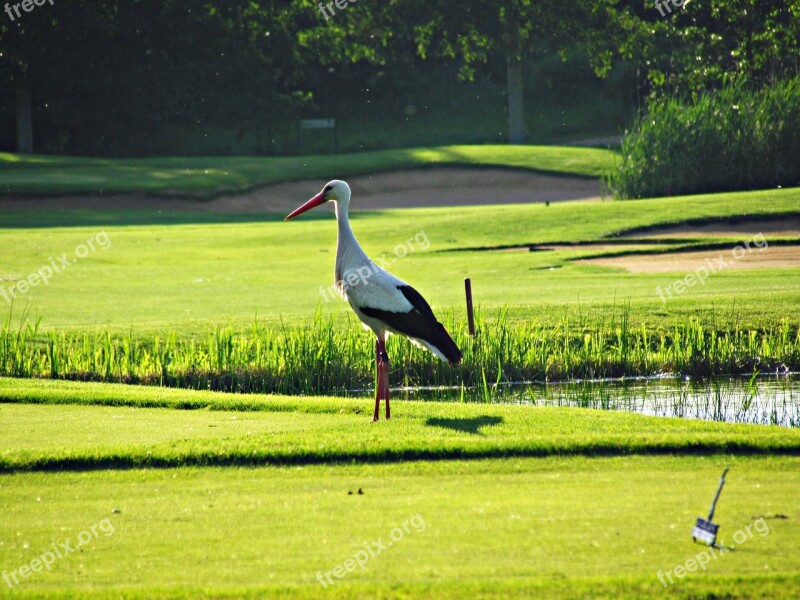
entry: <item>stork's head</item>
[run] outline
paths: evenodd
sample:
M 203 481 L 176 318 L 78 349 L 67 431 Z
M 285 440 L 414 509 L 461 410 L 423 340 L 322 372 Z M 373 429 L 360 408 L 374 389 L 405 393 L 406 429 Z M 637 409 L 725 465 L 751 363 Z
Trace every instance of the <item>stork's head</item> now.
M 325 185 L 321 192 L 309 200 L 286 217 L 285 220 L 289 220 L 309 210 L 326 202 L 331 201 L 343 203 L 349 203 L 351 192 L 349 185 L 345 181 L 337 180 L 332 180 Z

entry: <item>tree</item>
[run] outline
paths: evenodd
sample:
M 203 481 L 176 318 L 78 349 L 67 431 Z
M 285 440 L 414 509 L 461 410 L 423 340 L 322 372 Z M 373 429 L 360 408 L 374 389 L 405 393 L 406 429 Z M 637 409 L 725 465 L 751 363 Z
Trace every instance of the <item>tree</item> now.
M 415 36 L 419 51 L 424 56 L 431 53 L 461 61 L 461 77 L 471 81 L 478 67 L 491 61 L 505 62 L 509 124 L 509 142 L 523 143 L 526 137 L 524 107 L 524 92 L 523 63 L 540 52 L 557 52 L 564 54 L 576 44 L 572 34 L 587 16 L 582 3 L 574 5 L 553 0 L 511 0 L 471 2 L 467 5 L 441 0 L 437 2 L 422 2 L 418 6 Z
M 670 0 L 661 3 L 674 7 L 662 16 L 656 6 L 633 0 L 618 2 L 595 0 L 592 12 L 602 21 L 602 28 L 588 29 L 586 39 L 598 73 L 603 74 L 616 60 L 632 61 L 640 67 L 645 95 L 676 94 L 694 96 L 706 90 L 719 88 L 726 84 L 748 84 L 756 87 L 800 73 L 800 5 L 794 0 L 709 0 L 705 2 L 686 2 L 680 9 Z
M 0 79 L 32 93 L 32 112 L 49 150 L 99 154 L 146 154 L 155 144 L 164 152 L 225 152 L 207 141 L 223 137 L 214 130 L 233 131 L 238 138 L 255 132 L 269 134 L 270 127 L 291 127 L 287 120 L 296 104 L 302 101 L 302 72 L 296 44 L 296 16 L 291 3 L 259 2 L 218 3 L 206 0 L 139 0 L 135 3 L 116 0 L 77 0 L 68 7 L 45 4 L 12 23 L 1 21 Z

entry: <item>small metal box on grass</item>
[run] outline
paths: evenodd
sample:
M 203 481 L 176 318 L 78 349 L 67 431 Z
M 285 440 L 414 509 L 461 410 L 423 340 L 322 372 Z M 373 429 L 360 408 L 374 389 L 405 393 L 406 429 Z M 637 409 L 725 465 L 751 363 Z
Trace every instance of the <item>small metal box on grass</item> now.
M 699 516 L 692 531 L 692 540 L 696 542 L 699 541 L 713 547 L 721 547 L 716 544 L 717 535 L 719 530 L 719 525 L 713 522 L 715 508 L 725 482 L 725 476 L 730 468 L 726 468 L 722 475 L 719 486 L 711 506 L 710 512 L 707 520 Z

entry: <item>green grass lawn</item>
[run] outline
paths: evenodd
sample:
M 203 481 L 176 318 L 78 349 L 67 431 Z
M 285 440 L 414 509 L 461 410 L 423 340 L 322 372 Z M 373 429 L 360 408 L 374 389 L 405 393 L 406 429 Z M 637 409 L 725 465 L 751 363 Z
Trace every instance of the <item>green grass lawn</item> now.
M 383 598 L 612 597 L 627 598 L 660 597 L 795 598 L 800 590 L 796 554 L 800 541 L 795 498 L 800 479 L 798 458 L 747 458 L 726 455 L 709 457 L 646 457 L 522 459 L 327 466 L 24 473 L 0 475 L 0 498 L 5 508 L 1 529 L 0 564 L 11 572 L 59 543 L 75 543 L 80 533 L 108 519 L 102 531 L 79 551 L 56 562 L 50 570 L 33 574 L 10 591 L 4 583 L 0 594 L 15 597 L 197 598 L 202 597 L 374 597 Z M 658 577 L 704 552 L 688 535 L 696 517 L 705 513 L 723 467 L 732 466 L 716 515 L 722 540 L 738 548 L 709 561 L 705 571 L 696 568 L 665 589 Z M 365 565 L 337 578 L 332 571 L 356 555 Z M 375 554 L 364 561 L 359 551 L 372 547 Z
M 193 215 L 167 215 L 163 224 L 157 215 L 98 213 L 91 216 L 64 214 L 40 215 L 47 228 L 31 226 L 37 215 L 25 211 L 0 214 L 4 246 L 0 266 L 0 311 L 8 313 L 9 287 L 65 254 L 75 263 L 14 300 L 15 316 L 43 317 L 43 327 L 66 331 L 102 329 L 149 334 L 176 331 L 179 335 L 203 333 L 215 324 L 249 328 L 256 316 L 265 323 L 297 323 L 311 316 L 318 305 L 325 314 L 348 315 L 350 308 L 338 300 L 326 301 L 319 289 L 331 286 L 337 225 L 331 215 L 323 213 L 287 223 L 272 215 L 261 221 L 227 221 L 224 215 L 215 216 L 220 222 L 191 222 Z M 734 318 L 744 326 L 763 326 L 787 317 L 796 322 L 800 273 L 797 269 L 726 270 L 664 305 L 656 287 L 669 285 L 686 273 L 632 274 L 618 269 L 574 264 L 568 260 L 597 251 L 490 252 L 463 249 L 534 243 L 600 240 L 635 227 L 697 219 L 753 214 L 776 215 L 797 212 L 800 189 L 774 191 L 620 202 L 576 202 L 541 205 L 415 209 L 353 213 L 353 228 L 366 251 L 375 258 L 383 257 L 389 270 L 413 284 L 440 313 L 463 313 L 463 277 L 472 277 L 476 304 L 489 316 L 506 306 L 512 318 L 557 321 L 567 314 L 608 313 L 610 307 L 631 304 L 631 323 L 660 327 L 691 316 L 720 320 Z M 75 248 L 91 239 L 97 248 L 78 260 Z M 732 249 L 739 239 L 716 240 Z M 105 251 L 96 240 L 108 241 Z
M 287 157 L 162 157 L 142 159 L 103 159 L 0 153 L 0 194 L 22 195 L 119 193 L 124 192 L 175 193 L 200 196 L 217 196 L 225 193 L 238 192 L 269 184 L 308 179 L 330 179 L 333 172 L 340 178 L 385 171 L 434 166 L 490 166 L 528 169 L 550 173 L 589 177 L 600 177 L 608 173 L 617 156 L 613 151 L 603 149 L 551 146 L 465 145 L 401 149 L 346 154 Z
M 800 430 L 773 426 L 765 427 L 681 419 L 653 418 L 635 414 L 568 408 L 394 401 L 394 419 L 371 424 L 372 400 L 247 395 L 102 384 L 4 379 L 0 383 L 0 428 L 6 432 L 0 455 L 0 470 L 158 466 L 356 462 L 520 456 L 693 453 L 723 452 L 800 454 Z M 13 428 L 19 422 L 27 423 L 25 428 Z
M 608 411 L 531 406 L 393 401 L 393 420 L 370 424 L 372 400 L 314 396 L 273 396 L 2 377 L 0 385 L 0 589 L 1 597 L 210 598 L 313 597 L 428 598 L 564 597 L 793 598 L 800 596 L 799 535 L 796 494 L 800 480 L 800 429 L 649 417 Z M 173 337 L 223 355 L 211 332 L 221 326 L 249 332 L 256 320 L 267 339 L 277 331 L 297 331 L 317 311 L 364 347 L 363 364 L 370 366 L 370 337 L 358 328 L 344 303 L 324 300 L 319 289 L 331 286 L 336 222 L 321 211 L 289 224 L 266 209 L 264 216 L 109 211 L 19 212 L 0 214 L 0 314 L 10 315 L 3 293 L 46 265 L 69 265 L 15 298 L 9 328 L 43 319 L 31 347 L 44 349 L 63 332 L 103 370 L 103 336 L 150 340 L 153 366 Z M 569 321 L 613 338 L 619 324 L 657 337 L 694 317 L 697 331 L 776 327 L 784 319 L 787 348 L 797 331 L 799 269 L 726 270 L 664 305 L 655 291 L 686 273 L 639 274 L 571 262 L 597 250 L 487 251 L 488 247 L 611 239 L 632 228 L 705 219 L 798 213 L 799 189 L 619 202 L 576 202 L 545 205 L 364 211 L 353 214 L 353 226 L 364 248 L 424 294 L 438 313 L 463 330 L 463 278 L 470 276 L 487 335 L 498 336 L 491 324 L 560 328 Z M 4 156 L 0 188 L 15 193 L 170 190 L 196 194 L 246 188 L 295 175 L 325 179 L 329 169 L 350 174 L 438 162 L 495 164 L 591 175 L 608 156 L 597 155 L 576 166 L 566 152 L 449 148 L 296 159 L 165 159 L 117 161 Z M 705 550 L 688 535 L 696 518 L 707 511 L 721 472 L 732 467 L 715 519 L 725 542 L 738 547 L 679 579 L 673 572 Z M 102 529 L 80 549 L 9 587 L 2 577 L 102 523 Z M 344 565 L 370 542 L 388 539 L 406 524 L 402 538 L 351 573 Z M 683 244 L 714 243 L 721 252 L 742 240 L 729 236 Z M 300 333 L 292 353 L 305 354 L 314 345 Z M 672 572 L 676 584 L 663 587 L 658 572 Z M 394 251 L 417 236 L 405 258 Z M 393 338 L 392 356 L 406 361 Z M 771 248 L 787 241 L 766 236 Z M 508 340 L 493 340 L 499 354 Z M 318 583 L 330 571 L 335 583 Z
M 192 221 L 192 215 L 165 215 L 96 213 L 90 226 L 81 215 L 54 213 L 33 227 L 34 212 L 0 215 L 5 246 L 0 275 L 0 302 L 9 323 L 0 352 L 0 371 L 4 374 L 161 382 L 192 387 L 249 391 L 335 393 L 370 385 L 370 335 L 360 329 L 348 305 L 331 293 L 336 221 L 325 212 L 287 223 L 272 213 L 261 220 Z M 686 276 L 684 272 L 636 274 L 619 269 L 575 263 L 572 259 L 598 254 L 597 249 L 576 247 L 547 251 L 490 251 L 490 247 L 572 241 L 605 241 L 633 228 L 703 219 L 795 214 L 800 189 L 622 202 L 575 202 L 551 204 L 354 212 L 353 225 L 367 252 L 426 296 L 466 351 L 467 360 L 459 371 L 439 365 L 398 338 L 390 339 L 394 383 L 479 386 L 484 381 L 657 374 L 666 372 L 698 375 L 763 372 L 800 364 L 797 336 L 800 271 L 795 267 L 720 271 L 682 295 L 665 302 L 657 291 Z M 463 279 L 470 276 L 484 334 L 475 342 L 465 334 Z M 712 243 L 721 255 L 743 241 L 734 235 L 708 240 L 683 240 L 682 248 Z M 19 289 L 20 282 L 52 264 L 60 268 L 47 282 Z M 34 323 L 41 319 L 38 331 L 20 343 L 16 332 L 21 322 Z M 238 388 L 228 374 L 240 372 L 257 383 Z M 709 332 L 741 342 L 725 346 L 707 337 Z M 771 249 L 791 241 L 767 237 Z M 653 352 L 626 352 L 628 345 Z M 663 246 L 647 246 L 656 252 L 669 249 Z
M 736 425 L 559 408 L 396 403 L 393 421 L 369 424 L 369 402 L 326 398 L 260 397 L 107 385 L 3 380 L 0 389 L 0 427 L 4 432 L 0 481 L 0 568 L 13 573 L 57 544 L 84 539 L 81 549 L 13 586 L 14 597 L 328 597 L 590 597 L 701 596 L 792 598 L 800 591 L 796 553 L 800 543 L 795 496 L 800 480 L 800 432 L 771 427 Z M 673 569 L 704 551 L 688 536 L 695 518 L 705 513 L 723 467 L 732 467 L 714 520 L 722 525 L 721 541 L 738 546 L 734 552 L 708 558 L 708 567 L 678 578 Z M 370 542 L 394 542 L 350 572 L 343 566 Z M 675 584 L 664 590 L 658 572 L 671 572 Z M 79 537 L 94 526 L 94 537 Z

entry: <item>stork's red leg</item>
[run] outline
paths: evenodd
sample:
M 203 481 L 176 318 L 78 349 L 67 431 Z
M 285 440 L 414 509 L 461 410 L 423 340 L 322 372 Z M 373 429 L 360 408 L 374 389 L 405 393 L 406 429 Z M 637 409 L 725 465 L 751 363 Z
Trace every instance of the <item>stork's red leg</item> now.
M 379 421 L 379 410 L 380 400 L 382 396 L 383 375 L 382 362 L 382 342 L 380 339 L 376 341 L 376 383 L 375 406 L 373 419 L 373 423 Z
M 381 358 L 382 363 L 383 389 L 383 397 L 385 401 L 386 409 L 386 420 L 390 419 L 390 407 L 389 396 L 390 392 L 389 387 L 389 367 L 390 365 L 388 355 L 385 350 L 385 341 Z
M 389 392 L 389 360 L 385 348 L 385 339 L 378 339 L 376 342 L 376 386 L 375 409 L 372 422 L 379 421 L 379 416 L 380 400 L 386 400 L 386 418 L 390 419 Z

